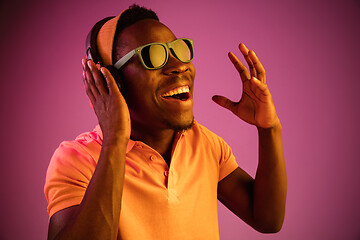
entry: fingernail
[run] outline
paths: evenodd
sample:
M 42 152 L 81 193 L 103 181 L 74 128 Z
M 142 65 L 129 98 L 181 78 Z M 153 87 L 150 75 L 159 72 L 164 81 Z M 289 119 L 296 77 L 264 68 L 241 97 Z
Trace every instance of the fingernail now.
M 82 59 L 82 65 L 84 69 L 85 67 L 85 59 Z
M 92 66 L 90 61 L 88 61 L 87 64 L 90 69 L 91 70 L 92 70 Z

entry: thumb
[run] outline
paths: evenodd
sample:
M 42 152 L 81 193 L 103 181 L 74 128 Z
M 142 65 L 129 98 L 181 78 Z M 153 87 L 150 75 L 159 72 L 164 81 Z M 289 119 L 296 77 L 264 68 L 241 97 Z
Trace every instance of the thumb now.
M 216 95 L 212 97 L 212 100 L 216 103 L 222 107 L 223 107 L 231 111 L 233 111 L 234 107 L 235 107 L 235 103 L 227 98 L 223 96 L 217 95 Z

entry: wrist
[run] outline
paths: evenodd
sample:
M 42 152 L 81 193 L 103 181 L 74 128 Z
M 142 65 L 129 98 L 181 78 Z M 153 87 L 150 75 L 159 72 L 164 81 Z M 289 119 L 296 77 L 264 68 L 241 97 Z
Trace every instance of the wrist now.
M 124 135 L 119 135 L 113 134 L 111 135 L 104 135 L 103 142 L 102 146 L 108 147 L 115 146 L 127 146 L 128 142 L 130 138 Z
M 280 132 L 281 134 L 282 130 L 282 126 L 279 119 L 277 118 L 271 126 L 266 128 L 258 127 L 257 128 L 259 133 L 262 132 Z

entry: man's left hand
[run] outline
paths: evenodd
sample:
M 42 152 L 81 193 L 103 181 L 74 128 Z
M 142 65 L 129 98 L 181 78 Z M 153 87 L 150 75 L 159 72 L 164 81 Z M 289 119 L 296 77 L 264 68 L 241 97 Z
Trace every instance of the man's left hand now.
M 228 109 L 247 123 L 257 126 L 259 128 L 271 128 L 280 124 L 270 92 L 266 83 L 266 77 L 265 70 L 254 51 L 250 50 L 242 43 L 239 46 L 240 51 L 243 55 L 249 67 L 250 73 L 247 69 L 232 52 L 228 53 L 229 58 L 239 73 L 243 84 L 243 92 L 239 102 L 234 102 L 223 96 L 216 95 L 211 99 L 221 106 Z

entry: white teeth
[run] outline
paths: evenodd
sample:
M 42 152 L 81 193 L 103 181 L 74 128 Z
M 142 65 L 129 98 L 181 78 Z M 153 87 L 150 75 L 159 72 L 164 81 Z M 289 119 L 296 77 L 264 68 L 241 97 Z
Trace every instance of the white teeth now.
M 183 93 L 186 93 L 190 91 L 189 88 L 189 86 L 181 86 L 183 87 L 179 87 L 175 89 L 169 91 L 162 95 L 164 97 L 168 97 Z

